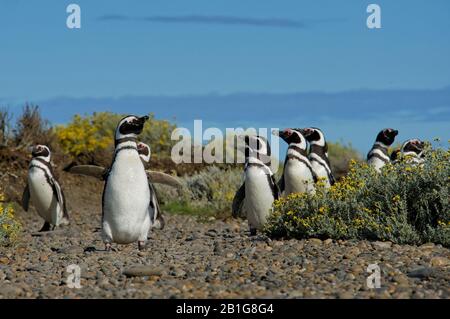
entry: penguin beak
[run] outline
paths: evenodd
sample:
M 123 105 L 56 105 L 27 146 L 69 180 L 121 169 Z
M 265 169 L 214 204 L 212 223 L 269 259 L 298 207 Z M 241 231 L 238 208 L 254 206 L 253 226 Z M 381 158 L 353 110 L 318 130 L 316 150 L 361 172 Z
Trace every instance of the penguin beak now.
M 398 130 L 394 130 L 393 133 L 394 136 L 396 136 L 400 133 L 399 132 Z
M 149 120 L 149 117 L 148 116 L 144 116 L 139 118 L 140 123 L 144 124 L 145 122 Z

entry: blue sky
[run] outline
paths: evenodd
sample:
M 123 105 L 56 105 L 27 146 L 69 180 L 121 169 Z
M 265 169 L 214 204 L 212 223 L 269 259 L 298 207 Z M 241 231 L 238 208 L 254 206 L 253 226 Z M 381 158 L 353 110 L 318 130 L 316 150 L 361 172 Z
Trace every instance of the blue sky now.
M 362 0 L 330 1 L 243 1 L 179 0 L 153 1 L 46 0 L 40 1 L 0 0 L 0 105 L 7 105 L 15 111 L 26 101 L 39 103 L 45 114 L 54 122 L 64 122 L 78 111 L 89 112 L 112 108 L 112 100 L 123 102 L 123 113 L 133 109 L 126 105 L 136 97 L 144 98 L 138 111 L 153 111 L 157 116 L 176 116 L 180 124 L 187 124 L 191 119 L 189 112 L 181 117 L 167 111 L 170 103 L 155 104 L 151 97 L 165 96 L 167 100 L 176 99 L 188 109 L 195 106 L 189 96 L 214 97 L 206 107 L 216 110 L 205 119 L 207 123 L 232 126 L 238 122 L 256 126 L 273 124 L 279 126 L 316 124 L 325 127 L 331 139 L 350 140 L 362 151 L 372 142 L 373 132 L 388 125 L 400 127 L 407 133 L 426 138 L 441 135 L 445 140 L 450 120 L 450 94 L 447 89 L 450 85 L 450 0 L 423 1 L 401 0 L 394 1 Z M 256 112 L 270 93 L 284 98 L 272 100 L 274 109 L 291 93 L 323 92 L 316 102 L 300 99 L 284 105 L 284 117 L 252 120 L 251 111 Z M 431 97 L 432 105 L 423 100 L 423 108 L 445 115 L 435 117 L 432 123 L 421 115 L 420 104 L 408 113 L 408 104 L 402 103 L 397 110 L 391 99 L 393 90 L 400 90 L 405 97 L 396 97 L 397 101 L 402 101 L 418 92 Z M 229 115 L 229 110 L 238 100 L 228 99 L 228 104 L 220 103 L 224 96 L 236 97 L 236 93 L 256 95 L 244 107 L 248 112 L 236 116 L 236 122 Z M 81 5 L 82 27 L 79 31 L 66 29 L 66 7 L 70 2 Z M 369 30 L 366 26 L 366 8 L 369 3 L 378 3 L 382 10 L 382 30 Z M 329 93 L 345 95 L 355 91 L 367 92 L 357 104 L 341 98 L 329 100 L 325 98 Z M 334 122 L 325 109 L 329 105 L 347 110 L 346 117 Z M 385 111 L 386 122 L 372 115 L 373 108 L 378 105 Z M 313 104 L 318 116 L 311 114 L 301 122 L 303 112 L 311 109 Z M 55 106 L 55 98 L 65 99 L 64 107 Z M 377 92 L 377 104 L 373 103 L 373 91 Z M 368 133 L 358 132 L 365 127 Z

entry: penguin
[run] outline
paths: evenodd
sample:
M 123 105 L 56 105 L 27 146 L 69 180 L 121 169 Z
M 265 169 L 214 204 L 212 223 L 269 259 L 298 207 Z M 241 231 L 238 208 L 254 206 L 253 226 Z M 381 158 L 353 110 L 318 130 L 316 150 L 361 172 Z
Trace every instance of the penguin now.
M 111 251 L 111 243 L 126 244 L 133 243 L 137 241 L 139 250 L 143 250 L 151 224 L 151 220 L 150 216 L 154 213 L 150 205 L 151 198 L 151 194 L 146 172 L 137 148 L 137 136 L 142 132 L 145 123 L 148 119 L 148 116 L 140 117 L 129 115 L 122 119 L 118 124 L 115 133 L 115 151 L 112 164 L 106 176 L 102 200 L 102 238 L 105 244 L 105 251 Z
M 255 236 L 264 226 L 272 210 L 273 202 L 279 198 L 279 190 L 275 180 L 274 175 L 270 167 L 271 163 L 270 157 L 271 151 L 268 141 L 263 137 L 256 135 L 255 136 L 248 135 L 244 136 L 239 136 L 238 139 L 244 147 L 245 153 L 244 182 L 235 195 L 232 206 L 233 216 L 237 217 L 241 208 L 246 212 L 251 236 Z
M 395 139 L 399 132 L 391 128 L 386 128 L 379 132 L 376 138 L 376 140 L 372 148 L 369 152 L 367 156 L 367 161 L 369 165 L 375 168 L 379 173 L 381 170 L 381 168 L 391 161 L 390 157 L 388 154 L 388 148 L 394 143 Z
M 335 179 L 332 173 L 330 162 L 328 156 L 328 146 L 325 139 L 323 132 L 318 128 L 312 127 L 307 128 L 298 129 L 310 144 L 310 152 L 308 157 L 311 163 L 311 165 L 318 179 L 320 178 L 325 179 L 327 189 L 335 183 Z
M 317 177 L 308 158 L 307 151 L 307 141 L 300 131 L 296 129 L 286 129 L 282 131 L 273 131 L 272 133 L 280 137 L 289 145 L 285 160 L 283 174 L 279 182 L 280 193 L 287 195 L 294 193 L 313 193 L 315 189 L 314 185 L 317 181 Z
M 423 159 L 424 153 L 425 143 L 422 141 L 418 139 L 410 139 L 406 141 L 402 144 L 401 151 L 400 150 L 403 159 L 404 158 L 407 163 L 414 164 L 422 164 L 424 161 L 424 157 Z
M 44 145 L 35 145 L 32 150 L 32 159 L 29 165 L 27 182 L 22 197 L 22 206 L 25 211 L 28 211 L 30 199 L 31 200 L 37 212 L 45 221 L 43 226 L 39 232 L 52 230 L 61 225 L 69 225 L 69 216 L 64 193 L 54 174 L 51 164 L 51 153 L 49 148 Z

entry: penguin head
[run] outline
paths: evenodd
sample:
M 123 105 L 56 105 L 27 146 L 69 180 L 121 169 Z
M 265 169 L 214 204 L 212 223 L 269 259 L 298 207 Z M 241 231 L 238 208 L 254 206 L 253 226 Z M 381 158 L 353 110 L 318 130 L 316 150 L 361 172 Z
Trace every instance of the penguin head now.
M 260 159 L 264 157 L 271 157 L 271 151 L 270 146 L 268 142 L 264 137 L 257 135 L 246 135 L 244 136 L 239 136 L 238 138 L 244 141 L 245 146 L 245 158 L 254 157 Z
M 323 132 L 318 128 L 313 127 L 309 127 L 309 128 L 298 129 L 306 139 L 306 140 L 312 144 L 324 147 L 326 146 L 326 141 Z
M 414 153 L 418 155 L 419 155 L 423 152 L 425 145 L 426 144 L 422 141 L 418 139 L 410 139 L 405 142 L 404 143 L 401 149 L 401 153 L 404 154 L 410 153 L 408 154 Z
M 144 143 L 140 142 L 137 145 L 138 152 L 142 160 L 147 163 L 150 161 L 151 155 L 151 151 L 150 146 Z
M 392 145 L 395 140 L 395 138 L 398 134 L 399 133 L 398 130 L 395 130 L 391 128 L 386 128 L 379 132 L 379 133 L 376 139 L 376 142 L 380 142 L 387 146 L 388 146 Z
M 306 150 L 307 145 L 305 137 L 303 135 L 299 129 L 295 129 L 287 128 L 282 131 L 273 131 L 273 134 L 278 136 L 283 139 L 288 145 L 295 144 L 301 146 L 299 147 Z
M 50 150 L 47 146 L 43 145 L 37 145 L 33 147 L 31 152 L 33 158 L 39 158 L 44 160 L 48 162 L 50 162 L 51 154 Z
M 117 126 L 115 136 L 116 140 L 128 137 L 135 137 L 141 133 L 144 127 L 145 122 L 150 118 L 148 116 L 138 117 L 133 115 L 129 115 L 122 119 Z

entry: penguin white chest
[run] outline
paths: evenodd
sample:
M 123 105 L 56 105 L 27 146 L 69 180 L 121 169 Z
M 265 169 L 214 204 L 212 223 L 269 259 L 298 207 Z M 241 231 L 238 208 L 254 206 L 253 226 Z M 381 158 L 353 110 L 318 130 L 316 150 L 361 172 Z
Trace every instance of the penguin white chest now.
M 41 217 L 46 221 L 54 225 L 58 225 L 58 221 L 62 214 L 62 212 L 57 201 L 57 199 L 54 195 L 52 187 L 51 187 L 43 170 L 38 168 L 33 167 L 29 170 L 28 179 L 28 184 L 30 192 L 30 197 L 33 204 L 36 210 Z
M 380 159 L 376 157 L 373 157 L 369 159 L 368 164 L 375 168 L 376 171 L 380 172 L 382 167 L 386 166 L 385 165 L 385 162 Z
M 262 169 L 251 167 L 246 170 L 245 185 L 245 201 L 244 203 L 247 214 L 248 221 L 251 228 L 261 229 L 266 222 L 268 217 L 271 213 L 274 200 L 273 193 L 269 181 L 269 177 Z
M 284 173 L 285 189 L 286 195 L 297 193 L 310 192 L 314 191 L 314 179 L 311 170 L 304 164 L 296 160 L 288 160 L 285 167 Z
M 103 220 L 104 232 L 107 240 L 122 244 L 126 244 L 141 240 L 145 240 L 150 224 L 149 208 L 150 198 L 150 192 L 147 178 L 144 167 L 137 153 L 136 152 L 122 151 L 116 158 L 109 174 L 104 196 Z

